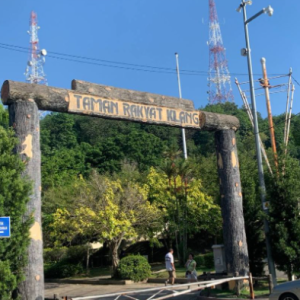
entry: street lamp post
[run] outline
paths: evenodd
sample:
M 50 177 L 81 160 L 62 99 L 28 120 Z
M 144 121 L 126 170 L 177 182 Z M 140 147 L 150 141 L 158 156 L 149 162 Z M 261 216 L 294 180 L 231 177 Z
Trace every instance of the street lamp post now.
M 180 100 L 182 97 L 181 86 L 180 77 L 179 66 L 179 62 L 178 53 L 175 53 L 176 61 L 176 68 L 178 84 L 179 96 Z M 184 159 L 187 160 L 188 156 L 187 157 L 187 152 L 186 139 L 185 130 L 186 129 L 182 128 L 182 137 L 183 149 Z
M 250 88 L 251 101 L 253 117 L 254 127 L 254 131 L 256 147 L 256 151 L 258 167 L 260 190 L 260 194 L 262 205 L 263 210 L 266 210 L 266 197 L 265 199 L 266 190 L 264 176 L 262 160 L 260 143 L 259 138 L 259 130 L 258 125 L 256 105 L 254 84 L 252 68 L 251 51 L 249 37 L 248 24 L 256 18 L 262 14 L 266 13 L 270 16 L 272 16 L 274 11 L 271 6 L 264 8 L 259 12 L 247 20 L 246 5 L 251 5 L 253 1 L 247 1 L 243 0 L 237 10 L 239 12 L 243 9 L 244 25 L 246 45 L 246 48 L 244 52 L 247 56 Z M 269 226 L 268 222 L 265 217 L 264 222 L 264 228 L 266 239 L 266 243 L 268 262 L 269 271 L 272 276 L 274 285 L 278 284 L 277 283 L 274 262 L 272 256 L 270 240 L 269 231 Z

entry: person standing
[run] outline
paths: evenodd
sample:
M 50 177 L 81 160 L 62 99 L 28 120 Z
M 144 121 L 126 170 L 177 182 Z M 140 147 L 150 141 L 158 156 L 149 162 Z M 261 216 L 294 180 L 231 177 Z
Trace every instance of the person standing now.
M 176 271 L 174 262 L 174 258 L 173 254 L 174 252 L 172 248 L 171 248 L 167 254 L 165 256 L 165 260 L 166 268 L 168 272 L 169 276 L 168 280 L 165 281 L 165 285 L 169 284 L 167 283 L 170 282 L 171 282 L 172 286 L 174 284 L 176 276 Z
M 194 259 L 194 255 L 190 253 L 189 256 L 189 257 L 185 265 L 186 269 L 186 277 L 187 279 L 191 279 L 193 281 L 197 281 L 196 263 L 196 261 Z

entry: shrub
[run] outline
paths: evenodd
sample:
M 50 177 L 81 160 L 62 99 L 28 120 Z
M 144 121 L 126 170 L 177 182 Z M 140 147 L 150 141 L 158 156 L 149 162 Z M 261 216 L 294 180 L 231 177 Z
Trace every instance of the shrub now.
M 65 258 L 66 258 L 67 253 L 68 249 L 67 247 L 62 247 L 58 248 L 45 248 L 44 251 L 44 262 L 47 263 L 54 263 L 59 261 Z
M 78 246 L 73 246 L 69 247 L 66 254 L 67 258 L 68 261 L 73 264 L 76 264 L 80 262 L 84 264 L 86 262 L 87 250 L 87 246 L 85 245 L 76 245 Z
M 56 263 L 48 265 L 45 265 L 45 277 L 48 278 L 63 278 L 70 277 L 75 275 L 82 274 L 84 271 L 83 267 L 81 263 L 77 264 L 70 264 L 67 260 L 63 260 Z
M 63 260 L 67 261 L 72 264 L 76 264 L 80 262 L 85 263 L 86 259 L 87 251 L 87 246 L 85 245 L 79 245 L 77 246 L 66 247 L 46 248 L 44 250 L 44 259 L 45 263 L 54 263 Z
M 25 165 L 18 155 L 14 154 L 13 149 L 19 142 L 15 137 L 14 131 L 6 130 L 0 125 L 0 216 L 11 216 L 11 237 L 8 239 L 0 239 L 0 300 L 10 299 L 10 294 L 17 294 L 16 288 L 24 279 L 24 268 L 27 264 L 27 249 L 30 242 L 29 233 L 29 229 L 33 223 L 33 218 L 30 216 L 26 217 L 27 205 L 31 191 L 31 183 L 20 176 L 24 170 Z M 0 122 L 1 124 L 3 119 L 4 110 L 0 106 Z
M 214 257 L 212 252 L 210 253 L 208 253 L 203 256 L 204 260 L 204 267 L 208 269 L 210 269 L 214 268 Z
M 194 257 L 195 262 L 196 260 L 197 266 L 198 268 L 203 267 L 201 268 L 209 269 L 213 269 L 214 267 L 214 258 L 213 253 L 209 253 L 202 255 L 198 255 Z
M 128 256 L 123 258 L 120 262 L 117 271 L 118 276 L 123 279 L 129 279 L 134 281 L 135 282 L 141 281 L 147 279 L 151 274 L 151 268 L 148 262 L 145 257 L 138 255 L 134 255 L 132 256 Z
M 197 255 L 199 256 L 195 256 L 194 259 L 196 261 L 197 267 L 203 267 L 204 265 L 204 259 L 203 255 Z
M 17 287 L 17 283 L 16 278 L 12 272 L 11 273 L 10 263 L 7 261 L 0 261 L 0 287 L 1 299 L 3 300 L 7 300 L 11 299 L 12 291 Z

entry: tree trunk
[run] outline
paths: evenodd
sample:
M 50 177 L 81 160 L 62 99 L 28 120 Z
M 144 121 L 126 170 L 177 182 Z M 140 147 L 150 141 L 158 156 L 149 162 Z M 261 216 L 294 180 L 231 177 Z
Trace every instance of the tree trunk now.
M 89 269 L 90 259 L 90 246 L 88 242 L 87 247 L 87 254 L 86 265 L 86 269 L 87 273 L 89 273 Z
M 179 231 L 178 233 L 178 231 L 175 232 L 176 243 L 177 253 L 178 260 L 181 264 L 181 260 L 180 247 L 178 240 Z
M 112 263 L 113 275 L 117 269 L 119 263 L 118 248 L 116 244 L 117 243 L 112 242 L 110 246 L 111 255 L 112 261 Z
M 124 234 L 123 234 L 119 237 L 115 238 L 111 241 L 109 242 L 110 256 L 111 254 L 112 264 L 112 268 L 113 276 L 116 274 L 117 268 L 119 264 L 120 258 L 119 260 L 118 250 L 122 241 Z
M 28 264 L 25 270 L 26 279 L 21 284 L 19 288 L 22 299 L 31 300 L 44 300 L 44 280 L 43 257 L 43 247 L 41 223 L 41 166 L 39 118 L 38 109 L 36 103 L 32 101 L 23 101 L 19 100 L 9 105 L 9 114 L 10 124 L 14 129 L 19 142 L 15 150 L 20 156 L 25 165 L 25 169 L 23 176 L 29 178 L 33 184 L 32 194 L 27 205 L 27 211 L 25 217 L 33 216 L 34 222 L 30 230 L 30 236 L 31 240 L 28 250 Z
M 223 230 L 225 254 L 227 270 L 228 274 L 233 275 L 237 273 L 241 275 L 245 275 L 249 273 L 249 261 L 244 221 L 242 197 L 238 156 L 237 152 L 235 130 L 222 130 L 215 133 L 216 148 L 217 152 L 218 170 L 220 182 L 221 206 L 223 221 Z

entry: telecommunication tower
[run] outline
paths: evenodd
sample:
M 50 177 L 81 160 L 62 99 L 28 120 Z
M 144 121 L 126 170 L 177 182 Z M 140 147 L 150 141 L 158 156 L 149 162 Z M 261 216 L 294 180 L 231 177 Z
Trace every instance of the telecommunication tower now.
M 37 19 L 37 15 L 33 10 L 30 15 L 30 28 L 27 32 L 30 36 L 30 44 L 29 57 L 25 73 L 26 78 L 26 82 L 31 83 L 38 84 L 47 85 L 47 81 L 46 76 L 43 69 L 43 66 L 45 62 L 45 56 L 47 55 L 47 51 L 44 49 L 39 50 L 38 30 L 41 28 L 37 25 L 38 21 Z
M 216 7 L 215 0 L 209 0 L 209 39 L 208 43 L 209 49 L 209 71 L 208 84 L 209 88 L 208 95 L 208 100 L 210 104 L 222 103 L 228 101 L 234 101 L 231 85 L 231 79 L 226 58 L 226 52 L 223 43 L 220 26 L 217 13 Z

